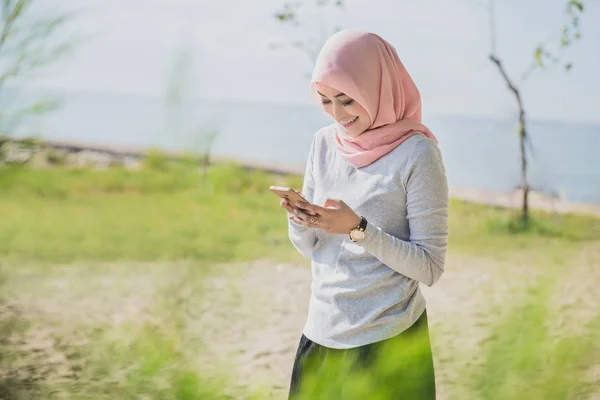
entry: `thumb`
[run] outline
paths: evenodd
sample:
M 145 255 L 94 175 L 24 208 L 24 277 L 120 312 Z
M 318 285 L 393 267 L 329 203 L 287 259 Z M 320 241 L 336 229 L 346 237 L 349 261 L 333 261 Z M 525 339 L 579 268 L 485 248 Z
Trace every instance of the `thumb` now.
M 338 208 L 341 204 L 341 201 L 337 199 L 333 199 L 329 198 L 325 200 L 324 207 L 334 207 Z

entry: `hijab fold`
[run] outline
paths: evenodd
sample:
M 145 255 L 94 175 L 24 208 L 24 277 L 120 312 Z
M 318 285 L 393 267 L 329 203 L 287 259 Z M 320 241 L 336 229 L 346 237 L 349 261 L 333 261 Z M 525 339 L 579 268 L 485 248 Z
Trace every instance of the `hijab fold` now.
M 429 129 L 421 123 L 421 98 L 418 89 L 401 62 L 394 47 L 377 34 L 354 30 L 343 30 L 330 37 L 319 53 L 311 78 L 311 96 L 320 102 L 320 96 L 317 92 L 317 84 L 322 83 L 344 93 L 359 103 L 368 113 L 372 122 L 371 126 L 357 137 L 351 137 L 337 127 L 335 136 L 338 151 L 353 165 L 358 168 L 369 165 L 390 152 L 414 134 L 422 134 L 438 143 L 437 139 Z

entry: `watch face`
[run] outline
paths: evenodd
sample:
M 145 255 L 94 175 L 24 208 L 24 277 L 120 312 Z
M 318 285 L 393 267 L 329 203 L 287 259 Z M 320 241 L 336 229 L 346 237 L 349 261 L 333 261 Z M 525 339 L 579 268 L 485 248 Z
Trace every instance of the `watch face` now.
M 351 233 L 351 238 L 356 241 L 360 241 L 360 240 L 364 239 L 365 235 L 364 231 L 357 230 L 353 230 Z

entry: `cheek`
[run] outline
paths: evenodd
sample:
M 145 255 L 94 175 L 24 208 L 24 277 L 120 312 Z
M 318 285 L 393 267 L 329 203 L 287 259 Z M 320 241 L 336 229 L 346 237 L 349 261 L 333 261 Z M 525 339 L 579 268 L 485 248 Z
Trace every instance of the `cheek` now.
M 372 122 L 368 114 L 365 113 L 363 118 L 363 125 L 365 128 L 366 130 L 370 125 L 371 127 Z
M 332 116 L 332 108 L 330 104 L 326 105 L 321 105 L 321 107 L 325 113 L 326 113 L 331 116 Z
M 364 126 L 370 126 L 371 124 L 369 115 L 365 109 L 360 106 L 352 106 L 347 108 L 347 110 L 349 114 L 359 116 L 362 121 L 361 125 Z

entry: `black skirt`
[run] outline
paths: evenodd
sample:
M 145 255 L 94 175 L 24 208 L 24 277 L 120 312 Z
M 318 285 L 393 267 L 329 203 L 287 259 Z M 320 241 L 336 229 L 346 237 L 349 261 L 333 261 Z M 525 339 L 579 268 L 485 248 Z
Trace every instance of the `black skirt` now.
M 331 349 L 319 345 L 302 335 L 297 351 L 292 373 L 289 395 L 289 399 L 334 400 L 374 399 L 379 400 L 397 399 L 412 400 L 428 400 L 435 399 L 436 392 L 433 360 L 430 342 L 426 310 L 417 321 L 408 329 L 395 337 L 363 346 L 349 349 Z

